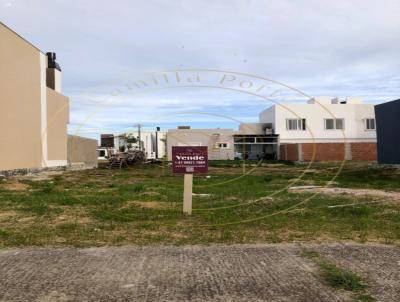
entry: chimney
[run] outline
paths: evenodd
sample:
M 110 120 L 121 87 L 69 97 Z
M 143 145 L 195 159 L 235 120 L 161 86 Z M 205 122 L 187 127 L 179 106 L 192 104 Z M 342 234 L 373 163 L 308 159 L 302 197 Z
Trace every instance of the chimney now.
M 59 65 L 56 61 L 56 54 L 52 52 L 48 52 L 46 53 L 48 61 L 46 72 L 46 81 L 47 87 L 48 87 L 60 93 L 61 93 L 61 69 Z

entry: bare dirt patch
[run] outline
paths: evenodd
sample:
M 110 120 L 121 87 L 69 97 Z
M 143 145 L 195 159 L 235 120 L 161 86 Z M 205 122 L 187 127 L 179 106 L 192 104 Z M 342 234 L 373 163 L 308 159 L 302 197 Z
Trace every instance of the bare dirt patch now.
M 160 193 L 155 191 L 147 191 L 140 194 L 143 195 L 152 196 L 156 196 L 160 195 Z
M 53 177 L 58 175 L 62 175 L 65 171 L 41 171 L 43 172 L 33 173 L 32 173 L 16 177 L 17 179 L 26 180 L 40 181 L 52 179 Z
M 94 222 L 89 217 L 85 216 L 78 216 L 70 214 L 64 214 L 55 218 L 53 222 L 56 225 L 68 223 L 87 224 Z
M 0 211 L 0 221 L 4 221 L 9 219 L 18 216 L 18 213 L 14 211 Z
M 381 190 L 369 189 L 362 189 L 340 188 L 335 188 L 311 186 L 302 186 L 304 187 L 298 186 L 300 187 L 295 187 L 289 188 L 289 192 L 296 193 L 320 193 L 330 195 L 343 195 L 360 196 L 358 197 L 366 196 L 370 196 L 379 197 L 390 200 L 400 201 L 400 192 L 390 192 Z
M 0 186 L 0 189 L 3 189 L 13 191 L 26 191 L 29 187 L 29 185 L 23 183 L 17 182 L 12 182 L 10 183 L 1 184 Z
M 68 223 L 74 223 L 78 224 L 85 225 L 93 223 L 93 221 L 90 216 L 86 213 L 85 209 L 80 207 L 72 208 L 74 209 L 67 207 L 61 207 L 63 208 L 63 212 L 52 220 L 53 225 L 58 225 Z
M 128 201 L 128 205 L 135 205 L 143 208 L 158 209 L 164 209 L 171 208 L 171 205 L 167 203 L 163 202 L 153 201 Z

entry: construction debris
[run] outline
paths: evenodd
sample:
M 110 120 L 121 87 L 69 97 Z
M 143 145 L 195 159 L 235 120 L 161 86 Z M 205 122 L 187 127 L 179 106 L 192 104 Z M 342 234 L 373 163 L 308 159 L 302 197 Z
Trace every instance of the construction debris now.
M 139 150 L 129 150 L 125 152 L 120 152 L 113 154 L 109 157 L 109 163 L 108 167 L 112 169 L 118 168 L 119 169 L 124 168 L 130 165 L 132 165 L 136 163 L 143 162 L 145 159 L 145 154 L 143 151 Z

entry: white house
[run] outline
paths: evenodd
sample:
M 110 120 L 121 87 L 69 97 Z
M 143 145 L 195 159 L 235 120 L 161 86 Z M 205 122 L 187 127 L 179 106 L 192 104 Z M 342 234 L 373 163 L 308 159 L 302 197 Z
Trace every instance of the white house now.
M 349 97 L 342 101 L 337 98 L 323 97 L 310 99 L 306 104 L 276 104 L 261 112 L 259 116 L 260 123 L 271 123 L 275 133 L 279 135 L 279 141 L 281 145 L 290 144 L 315 144 L 320 150 L 319 155 L 322 159 L 322 153 L 332 153 L 337 152 L 337 155 L 327 155 L 329 159 L 334 159 L 338 160 L 343 157 L 347 159 L 355 159 L 358 152 L 351 152 L 359 148 L 365 147 L 367 152 L 369 152 L 368 156 L 365 154 L 360 157 L 372 160 L 376 158 L 376 133 L 374 105 L 370 104 L 363 104 L 361 98 Z M 297 160 L 303 160 L 304 150 L 297 151 Z M 286 152 L 288 151 L 281 148 L 281 152 Z M 286 156 L 281 153 L 281 158 Z M 332 145 L 336 143 L 340 145 Z
M 276 104 L 263 111 L 259 115 L 259 123 L 241 124 L 239 130 L 225 129 L 191 129 L 187 127 L 169 130 L 167 136 L 167 159 L 171 158 L 172 146 L 189 145 L 208 146 L 211 159 L 230 159 L 235 158 L 258 159 L 262 158 L 298 161 L 361 160 L 376 160 L 376 138 L 374 104 L 364 104 L 360 98 L 349 97 L 344 100 L 326 97 L 311 98 L 307 103 L 299 104 Z
M 259 117 L 260 123 L 272 123 L 275 133 L 279 134 L 281 144 L 282 143 L 331 142 L 376 142 L 374 105 L 370 104 L 363 104 L 360 98 L 348 98 L 344 101 L 340 101 L 336 98 L 322 97 L 309 100 L 307 104 L 280 104 L 274 105 L 260 113 Z

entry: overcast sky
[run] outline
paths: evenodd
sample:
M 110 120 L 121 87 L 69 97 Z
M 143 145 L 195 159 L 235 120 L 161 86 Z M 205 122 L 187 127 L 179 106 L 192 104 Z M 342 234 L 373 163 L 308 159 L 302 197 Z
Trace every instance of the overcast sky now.
M 243 1 L 116 0 L 112 1 L 92 0 L 0 0 L 0 20 L 44 51 L 55 51 L 63 72 L 63 93 L 71 98 L 71 118 L 70 133 L 79 130 L 81 134 L 94 137 L 101 133 L 125 131 L 138 121 L 148 127 L 160 126 L 165 129 L 181 124 L 190 124 L 196 127 L 238 127 L 232 120 L 220 118 L 216 114 L 223 114 L 241 121 L 256 122 L 258 112 L 271 105 L 244 94 L 218 91 L 210 88 L 174 89 L 149 92 L 140 96 L 127 96 L 125 104 L 97 111 L 98 104 L 110 97 L 110 91 L 136 75 L 164 70 L 189 69 L 219 69 L 248 73 L 276 80 L 297 88 L 312 96 L 327 95 L 340 97 L 361 96 L 366 102 L 377 103 L 400 98 L 400 0 L 284 1 Z M 186 115 L 178 114 L 186 110 L 211 113 Z

